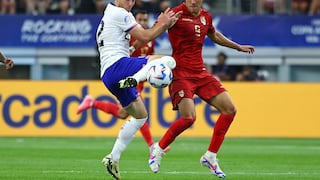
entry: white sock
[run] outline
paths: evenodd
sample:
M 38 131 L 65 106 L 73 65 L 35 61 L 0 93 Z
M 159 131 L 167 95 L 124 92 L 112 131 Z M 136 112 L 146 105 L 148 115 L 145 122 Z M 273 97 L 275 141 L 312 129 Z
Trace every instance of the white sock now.
M 167 65 L 170 69 L 174 69 L 176 65 L 175 59 L 170 56 L 164 56 L 158 59 L 153 60 L 147 63 L 143 68 L 133 75 L 133 78 L 140 82 L 146 81 L 147 77 L 147 72 L 150 68 L 153 65 L 157 63 L 163 63 Z
M 211 158 L 215 160 L 217 156 L 217 154 L 209 151 L 205 151 L 207 152 L 205 153 L 207 157 Z
M 114 145 L 111 153 L 114 160 L 118 162 L 119 162 L 121 154 L 127 147 L 134 137 L 136 132 L 139 130 L 146 121 L 147 119 L 147 117 L 143 119 L 136 119 L 132 117 L 130 119 L 123 124 L 120 130 L 116 141 Z

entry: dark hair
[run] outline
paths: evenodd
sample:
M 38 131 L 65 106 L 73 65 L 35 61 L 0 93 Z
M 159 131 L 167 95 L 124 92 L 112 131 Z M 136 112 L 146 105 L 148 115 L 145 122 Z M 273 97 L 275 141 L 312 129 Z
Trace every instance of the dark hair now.
M 223 52 L 219 52 L 217 56 L 219 56 L 217 57 L 221 56 L 225 59 L 227 59 L 227 55 Z
M 135 16 L 138 14 L 147 14 L 149 13 L 145 10 L 138 9 L 134 11 L 133 14 Z

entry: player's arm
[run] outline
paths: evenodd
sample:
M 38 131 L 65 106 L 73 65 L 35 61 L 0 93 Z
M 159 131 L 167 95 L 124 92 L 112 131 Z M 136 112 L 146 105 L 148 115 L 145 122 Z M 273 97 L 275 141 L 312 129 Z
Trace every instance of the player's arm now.
M 254 51 L 254 47 L 250 45 L 241 45 L 231 40 L 226 37 L 221 33 L 218 31 L 213 31 L 215 32 L 208 33 L 207 36 L 214 42 L 222 46 L 228 47 L 234 49 L 235 49 L 242 52 L 253 53 Z
M 133 29 L 129 31 L 129 34 L 133 36 L 139 41 L 141 41 L 142 44 L 146 43 L 154 39 L 160 35 L 164 32 L 177 21 L 181 14 L 181 12 L 176 13 L 171 10 L 168 8 L 167 10 L 159 15 L 157 22 L 153 27 L 149 29 L 145 29 L 140 25 L 136 25 Z
M 0 51 L 0 61 L 4 64 L 5 64 L 6 69 L 9 69 L 13 67 L 13 60 L 9 58 L 6 58 Z
M 129 50 L 131 55 L 135 50 L 139 48 L 144 44 L 146 44 L 144 42 L 137 40 L 136 40 L 132 43 L 131 44 Z M 158 23 L 156 22 L 155 22 L 152 27 L 156 25 Z M 153 41 L 155 40 L 150 40 Z M 154 48 L 153 46 L 152 48 Z M 154 50 L 153 51 L 154 53 Z

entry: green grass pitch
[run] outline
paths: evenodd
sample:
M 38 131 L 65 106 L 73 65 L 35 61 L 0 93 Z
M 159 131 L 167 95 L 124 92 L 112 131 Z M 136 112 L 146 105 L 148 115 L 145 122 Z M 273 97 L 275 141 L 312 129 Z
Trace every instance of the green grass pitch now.
M 105 173 L 105 168 L 100 162 L 103 157 L 111 151 L 115 138 L 38 138 L 0 137 L 0 180 L 38 180 L 55 179 L 68 180 L 78 179 L 89 180 L 112 179 L 110 175 Z M 274 138 L 227 138 L 219 152 L 220 165 L 227 175 L 226 179 L 235 180 L 298 180 L 320 179 L 320 139 L 296 139 Z M 120 163 L 120 168 L 122 179 L 126 180 L 142 180 L 146 179 L 159 180 L 196 180 L 219 179 L 210 174 L 208 169 L 200 166 L 199 161 L 200 156 L 206 151 L 209 142 L 209 138 L 179 138 L 171 145 L 171 149 L 164 157 L 161 164 L 161 171 L 155 174 L 150 171 L 147 163 L 149 154 L 147 147 L 142 138 L 135 138 L 128 148 L 122 155 Z

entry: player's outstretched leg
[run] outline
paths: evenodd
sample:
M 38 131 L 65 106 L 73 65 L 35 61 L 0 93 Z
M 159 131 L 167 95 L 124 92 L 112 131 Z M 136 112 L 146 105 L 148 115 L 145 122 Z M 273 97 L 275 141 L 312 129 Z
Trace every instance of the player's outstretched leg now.
M 160 169 L 160 165 L 162 157 L 165 153 L 164 154 L 164 150 L 163 150 L 159 147 L 158 143 L 156 143 L 153 145 L 153 149 L 150 155 L 149 162 L 149 166 L 151 170 L 155 173 L 157 173 Z
M 213 174 L 220 178 L 225 178 L 226 176 L 226 175 L 221 169 L 219 166 L 218 161 L 219 160 L 215 157 L 210 156 L 208 153 L 205 153 L 200 159 L 200 164 L 205 167 L 209 168 L 212 174 Z
M 77 114 L 79 114 L 84 111 L 92 107 L 94 102 L 94 98 L 92 96 L 88 95 L 86 95 L 84 99 L 83 99 L 81 103 L 78 107 L 77 110 Z
M 147 77 L 147 72 L 150 68 L 153 65 L 159 63 L 163 63 L 167 65 L 170 69 L 174 69 L 176 66 L 176 62 L 174 58 L 170 56 L 159 56 L 153 55 L 155 56 L 150 56 L 148 62 L 145 66 L 132 76 L 130 76 L 126 78 L 119 81 L 119 87 L 122 88 L 129 88 L 136 87 L 139 82 L 143 82 L 146 81 Z
M 102 159 L 102 163 L 106 166 L 107 170 L 108 173 L 113 177 L 118 180 L 121 178 L 120 175 L 119 167 L 119 163 L 113 160 L 112 155 L 110 154 L 108 155 Z

